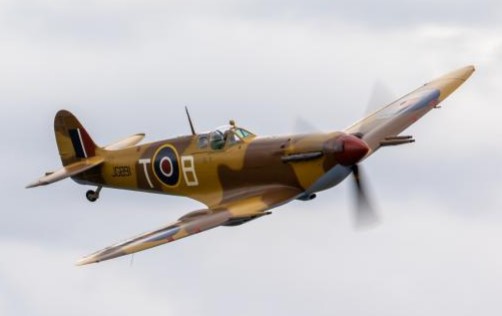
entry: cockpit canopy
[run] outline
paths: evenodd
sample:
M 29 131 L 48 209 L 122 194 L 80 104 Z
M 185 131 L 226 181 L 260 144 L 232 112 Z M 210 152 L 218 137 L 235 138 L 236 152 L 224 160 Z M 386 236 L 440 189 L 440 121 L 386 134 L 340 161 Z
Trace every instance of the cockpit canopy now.
M 209 133 L 205 133 L 198 135 L 197 145 L 199 149 L 204 149 L 209 148 L 213 150 L 222 150 L 225 146 L 229 147 L 239 143 L 243 143 L 248 139 L 255 136 L 254 134 L 245 129 L 238 127 L 234 125 L 226 125 L 217 128 Z

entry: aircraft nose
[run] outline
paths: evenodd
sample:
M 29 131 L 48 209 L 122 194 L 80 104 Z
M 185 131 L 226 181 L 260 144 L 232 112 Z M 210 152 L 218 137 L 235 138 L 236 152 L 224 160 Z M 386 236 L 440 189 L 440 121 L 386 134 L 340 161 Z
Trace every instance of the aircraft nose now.
M 340 145 L 340 150 L 335 153 L 335 158 L 340 164 L 345 166 L 349 166 L 353 165 L 357 163 L 366 156 L 370 149 L 364 141 L 357 137 L 353 135 L 344 135 L 338 139 Z

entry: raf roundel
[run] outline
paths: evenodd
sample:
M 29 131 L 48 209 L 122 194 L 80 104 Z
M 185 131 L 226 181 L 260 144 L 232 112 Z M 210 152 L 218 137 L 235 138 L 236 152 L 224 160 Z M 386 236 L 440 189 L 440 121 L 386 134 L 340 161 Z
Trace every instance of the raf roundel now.
M 180 180 L 179 163 L 178 155 L 174 147 L 170 145 L 166 145 L 158 149 L 153 159 L 153 169 L 154 173 L 160 182 L 168 186 L 177 186 Z

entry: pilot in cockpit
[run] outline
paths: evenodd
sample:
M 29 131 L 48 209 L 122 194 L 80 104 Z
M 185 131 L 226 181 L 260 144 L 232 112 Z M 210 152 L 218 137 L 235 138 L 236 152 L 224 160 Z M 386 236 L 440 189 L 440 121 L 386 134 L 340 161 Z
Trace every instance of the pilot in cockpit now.
M 229 125 L 218 128 L 210 133 L 209 134 L 209 142 L 211 149 L 216 150 L 220 150 L 224 148 L 226 143 L 230 146 L 237 143 L 242 142 L 246 138 L 254 135 L 250 132 L 246 130 L 239 127 L 236 127 L 235 123 L 232 119 Z M 204 136 L 201 135 L 199 139 L 199 148 L 201 148 L 201 142 L 207 144 L 207 136 L 205 136 L 205 140 L 201 141 Z

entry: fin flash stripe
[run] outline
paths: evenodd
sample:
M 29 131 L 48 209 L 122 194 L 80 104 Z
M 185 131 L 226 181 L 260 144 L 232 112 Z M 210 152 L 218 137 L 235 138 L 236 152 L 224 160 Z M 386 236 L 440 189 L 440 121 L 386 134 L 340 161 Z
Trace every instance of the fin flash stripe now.
M 91 157 L 95 155 L 94 145 L 90 137 L 85 130 L 82 130 L 79 128 L 75 129 L 71 129 L 68 131 L 75 151 L 77 158 L 86 158 Z

